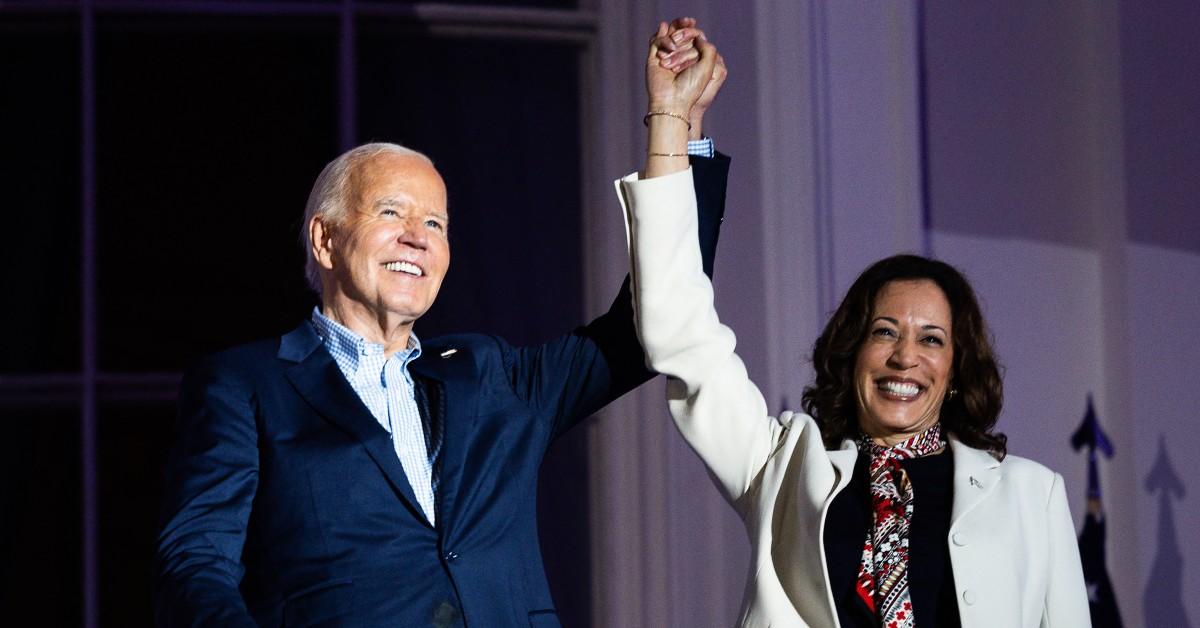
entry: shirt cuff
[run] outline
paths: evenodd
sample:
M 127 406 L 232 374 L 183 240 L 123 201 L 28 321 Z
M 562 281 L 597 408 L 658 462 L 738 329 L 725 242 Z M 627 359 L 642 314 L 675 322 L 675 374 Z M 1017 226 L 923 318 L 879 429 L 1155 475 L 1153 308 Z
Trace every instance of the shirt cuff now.
M 715 146 L 713 140 L 708 137 L 703 137 L 699 140 L 688 140 L 687 151 L 690 156 L 694 156 L 712 158 L 715 156 Z

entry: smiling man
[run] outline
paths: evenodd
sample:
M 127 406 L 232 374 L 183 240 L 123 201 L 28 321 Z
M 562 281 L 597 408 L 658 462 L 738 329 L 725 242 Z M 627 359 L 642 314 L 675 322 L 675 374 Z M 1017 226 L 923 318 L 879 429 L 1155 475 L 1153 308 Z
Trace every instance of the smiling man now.
M 541 346 L 515 347 L 496 337 L 470 334 L 419 340 L 413 326 L 434 302 L 450 264 L 449 219 L 444 181 L 427 157 L 394 144 L 369 144 L 352 149 L 327 165 L 315 183 L 305 213 L 308 278 L 322 300 L 307 322 L 279 338 L 238 347 L 207 358 L 183 379 L 178 439 L 168 467 L 164 517 L 158 540 L 157 623 L 162 626 L 558 626 L 540 556 L 536 523 L 537 475 L 548 446 L 567 429 L 650 377 L 634 329 L 628 281 L 606 314 Z M 699 205 L 703 256 L 709 269 L 724 200 L 727 157 L 692 157 Z M 703 107 L 689 113 L 697 136 Z M 704 139 L 691 149 L 711 155 L 711 143 Z
M 308 230 L 305 242 L 311 252 L 308 268 L 310 283 L 322 296 L 321 315 L 346 327 L 370 341 L 383 346 L 386 354 L 408 349 L 413 323 L 428 310 L 436 297 L 450 262 L 446 187 L 431 161 L 420 153 L 392 144 L 368 144 L 347 153 L 329 166 L 318 180 L 305 215 Z

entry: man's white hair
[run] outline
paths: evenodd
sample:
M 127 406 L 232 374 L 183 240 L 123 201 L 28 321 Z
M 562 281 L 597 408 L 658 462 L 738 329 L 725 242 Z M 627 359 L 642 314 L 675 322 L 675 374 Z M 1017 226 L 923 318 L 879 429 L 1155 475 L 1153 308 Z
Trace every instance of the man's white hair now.
M 394 143 L 376 142 L 358 146 L 344 153 L 326 165 L 318 176 L 310 193 L 305 209 L 301 237 L 306 257 L 305 273 L 310 287 L 321 295 L 320 269 L 312 252 L 312 243 L 309 228 L 313 218 L 319 216 L 328 228 L 343 225 L 351 210 L 350 204 L 355 190 L 351 189 L 351 176 L 357 167 L 379 154 L 389 154 L 421 158 L 432 166 L 432 161 L 424 154 Z

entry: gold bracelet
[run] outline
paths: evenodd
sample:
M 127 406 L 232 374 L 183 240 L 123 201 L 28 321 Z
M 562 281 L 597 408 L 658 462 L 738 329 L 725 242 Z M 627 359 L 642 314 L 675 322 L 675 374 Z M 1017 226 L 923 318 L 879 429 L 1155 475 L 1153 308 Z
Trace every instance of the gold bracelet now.
M 648 156 L 655 157 L 687 157 L 690 155 L 687 153 L 671 153 L 651 152 L 647 152 Z
M 648 121 L 651 116 L 668 116 L 683 121 L 688 126 L 688 130 L 691 130 L 692 126 L 689 120 L 684 116 L 674 112 L 663 110 L 659 110 L 655 111 L 651 111 L 646 114 L 643 119 L 643 124 L 648 127 Z

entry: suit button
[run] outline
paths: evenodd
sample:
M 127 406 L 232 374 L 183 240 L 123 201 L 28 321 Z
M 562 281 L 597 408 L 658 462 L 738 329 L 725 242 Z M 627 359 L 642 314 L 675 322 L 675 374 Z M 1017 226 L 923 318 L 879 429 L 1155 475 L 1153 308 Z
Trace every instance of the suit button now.
M 976 600 L 976 596 L 972 590 L 967 589 L 963 591 L 962 596 L 964 602 L 968 605 L 973 605 Z
M 959 546 L 965 546 L 967 543 L 967 538 L 965 534 L 960 532 L 957 532 L 952 535 L 952 541 L 954 545 Z
M 448 627 L 454 625 L 460 616 L 458 609 L 448 602 L 444 601 L 434 610 L 431 620 L 432 625 L 438 628 Z
M 460 556 L 455 552 L 451 551 L 444 554 L 444 558 L 447 562 L 456 560 Z

